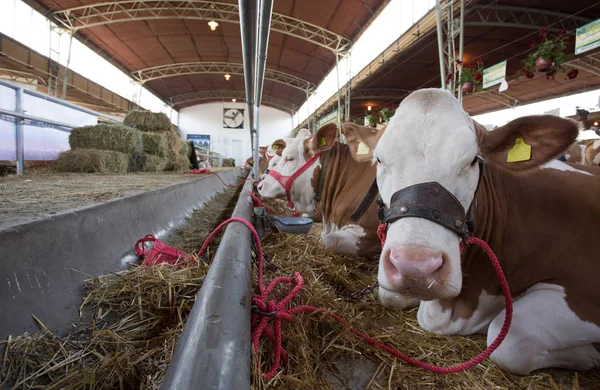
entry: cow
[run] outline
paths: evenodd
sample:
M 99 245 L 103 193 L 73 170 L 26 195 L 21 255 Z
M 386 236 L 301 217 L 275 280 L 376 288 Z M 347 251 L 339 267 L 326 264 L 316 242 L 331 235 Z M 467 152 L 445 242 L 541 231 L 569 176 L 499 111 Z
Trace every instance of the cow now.
M 469 117 L 453 95 L 442 89 L 422 89 L 414 92 L 403 101 L 383 133 L 352 124 L 344 124 L 343 132 L 352 151 L 356 151 L 362 142 L 368 153 L 354 156 L 358 160 L 371 159 L 376 166 L 381 210 L 387 234 L 379 261 L 378 279 L 380 300 L 386 307 L 400 309 L 418 305 L 417 320 L 424 330 L 445 335 L 487 333 L 488 345 L 497 337 L 504 319 L 505 305 L 497 278 L 485 254 L 477 247 L 469 246 L 461 257 L 459 247 L 462 236 L 456 232 L 470 225 L 473 236 L 485 240 L 497 255 L 508 281 L 514 301 L 513 323 L 504 341 L 490 357 L 499 367 L 516 374 L 527 374 L 534 370 L 553 367 L 580 370 L 591 369 L 600 365 L 600 353 L 595 347 L 600 340 L 600 291 L 594 281 L 600 273 L 600 241 L 591 231 L 600 224 L 600 205 L 595 198 L 600 191 L 600 168 L 568 164 L 554 159 L 573 143 L 579 133 L 573 120 L 548 115 L 521 117 L 489 132 Z M 435 216 L 434 199 L 444 199 L 439 208 L 461 210 L 466 219 L 444 225 Z
M 596 166 L 600 165 L 600 140 L 587 140 L 583 141 L 579 141 L 572 144 L 567 150 L 564 155 L 566 162 L 576 163 L 581 165 Z
M 266 168 L 264 170 L 260 170 L 260 178 L 261 180 L 265 178 L 269 171 L 271 169 L 280 161 L 283 151 L 286 147 L 287 144 L 292 142 L 294 138 L 288 138 L 284 139 L 279 139 L 275 141 L 268 147 L 267 152 L 268 163 Z
M 296 212 L 312 215 L 320 208 L 323 227 L 321 239 L 326 247 L 340 253 L 374 258 L 379 254 L 380 246 L 376 233 L 377 219 L 375 203 L 371 203 L 361 217 L 354 221 L 350 218 L 362 199 L 362 193 L 367 191 L 375 177 L 375 169 L 370 163 L 356 162 L 352 159 L 348 145 L 337 142 L 339 129 L 336 124 L 327 124 L 319 129 L 313 136 L 307 129 L 301 129 L 295 139 L 286 146 L 279 161 L 257 187 L 260 195 L 267 198 L 281 198 L 293 202 Z M 293 182 L 290 189 L 290 198 L 287 199 L 286 191 L 275 177 L 290 176 L 299 171 L 303 166 L 305 170 Z M 319 185 L 322 189 L 317 196 Z M 320 220 L 317 214 L 313 219 Z

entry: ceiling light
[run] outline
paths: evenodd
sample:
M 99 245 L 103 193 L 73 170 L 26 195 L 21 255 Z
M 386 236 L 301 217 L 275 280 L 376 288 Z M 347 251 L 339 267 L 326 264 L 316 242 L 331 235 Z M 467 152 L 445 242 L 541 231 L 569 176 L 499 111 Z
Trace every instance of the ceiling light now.
M 225 74 L 224 76 L 227 81 L 229 81 L 231 77 L 231 75 L 229 74 Z
M 368 105 L 367 108 L 368 111 L 371 111 L 372 107 L 371 105 Z
M 594 121 L 594 126 L 598 126 L 598 121 L 596 121 L 595 123 Z
M 233 97 L 232 102 L 236 102 L 238 100 L 234 98 Z
M 208 22 L 209 28 L 210 26 L 211 31 L 215 31 L 218 25 L 219 25 L 216 21 L 212 20 Z

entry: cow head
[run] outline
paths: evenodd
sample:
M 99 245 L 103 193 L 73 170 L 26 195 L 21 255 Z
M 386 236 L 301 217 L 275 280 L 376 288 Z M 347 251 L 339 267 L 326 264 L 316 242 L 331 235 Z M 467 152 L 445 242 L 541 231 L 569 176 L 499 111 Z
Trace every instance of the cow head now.
M 479 182 L 480 172 L 477 156 L 481 155 L 486 162 L 510 171 L 522 171 L 535 168 L 551 160 L 567 148 L 576 138 L 578 131 L 573 121 L 553 116 L 532 116 L 520 118 L 490 132 L 473 121 L 463 110 L 459 102 L 449 92 L 438 89 L 427 89 L 414 92 L 403 101 L 383 134 L 375 130 L 350 123 L 344 124 L 343 131 L 355 159 L 371 159 L 377 166 L 377 181 L 384 206 L 389 207 L 392 196 L 400 190 L 420 183 L 437 182 L 453 195 L 465 210 L 469 209 Z M 422 300 L 445 299 L 456 297 L 462 289 L 462 274 L 459 248 L 460 238 L 456 233 L 439 224 L 424 218 L 409 217 L 395 220 L 388 225 L 387 236 L 380 258 L 378 276 L 380 287 L 380 301 L 389 308 L 402 308 L 407 299 L 416 298 Z M 531 147 L 531 158 L 527 161 L 507 162 L 508 151 L 515 145 L 518 137 Z
M 330 149 L 336 141 L 338 133 L 338 127 L 334 124 L 327 124 L 320 129 L 316 134 L 311 135 L 309 131 L 305 129 L 301 129 L 297 136 L 289 143 L 283 151 L 279 162 L 273 166 L 272 170 L 284 176 L 290 176 L 303 167 L 309 159 L 318 153 Z M 291 200 L 294 204 L 297 211 L 305 213 L 312 213 L 314 208 L 313 200 L 315 193 L 311 183 L 316 167 L 320 165 L 318 161 L 305 171 L 295 179 L 291 188 L 290 195 Z M 270 175 L 265 177 L 258 186 L 258 190 L 261 196 L 268 198 L 279 198 L 286 199 L 286 194 L 282 185 L 273 177 Z
M 268 149 L 272 151 L 272 155 L 269 159 L 267 169 L 261 174 L 260 180 L 263 180 L 268 174 L 271 169 L 278 164 L 282 157 L 283 150 L 287 147 L 285 146 L 293 142 L 294 138 L 287 138 L 283 139 L 279 139 L 273 142 Z

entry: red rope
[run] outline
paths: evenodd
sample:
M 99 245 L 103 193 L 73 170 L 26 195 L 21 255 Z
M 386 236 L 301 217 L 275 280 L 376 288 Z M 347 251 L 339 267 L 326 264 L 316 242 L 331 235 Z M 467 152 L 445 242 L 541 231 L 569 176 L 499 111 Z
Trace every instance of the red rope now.
M 271 210 L 257 197 L 253 194 L 252 190 L 248 190 L 248 193 L 253 201 L 253 206 L 256 207 L 264 207 L 268 214 L 272 214 Z
M 165 244 L 154 236 L 150 234 L 136 242 L 135 249 L 137 255 L 144 258 L 141 264 L 145 266 L 150 266 L 162 263 L 167 263 L 178 268 L 190 263 L 195 262 L 194 256 L 188 255 L 182 251 Z M 150 249 L 146 249 L 145 243 L 152 243 L 152 247 Z
M 352 327 L 349 323 L 337 315 L 324 309 L 305 305 L 289 309 L 286 307 L 304 286 L 304 280 L 299 272 L 295 272 L 294 277 L 278 277 L 272 280 L 265 289 L 263 278 L 263 265 L 264 259 L 261 243 L 257 233 L 252 224 L 242 218 L 234 217 L 223 222 L 207 237 L 198 253 L 198 257 L 203 254 L 212 238 L 231 222 L 239 222 L 245 225 L 251 232 L 255 240 L 258 252 L 258 294 L 252 298 L 252 302 L 261 312 L 273 314 L 272 316 L 254 312 L 251 318 L 251 338 L 254 349 L 258 350 L 260 338 L 265 333 L 275 348 L 275 355 L 271 369 L 264 376 L 267 381 L 275 376 L 279 368 L 281 361 L 288 362 L 288 356 L 282 345 L 281 328 L 281 321 L 291 322 L 294 314 L 305 312 L 321 312 L 334 319 L 347 328 L 354 334 L 370 344 L 407 363 L 438 374 L 446 374 L 464 371 L 480 363 L 491 355 L 493 351 L 497 349 L 508 333 L 512 319 L 513 310 L 511 293 L 507 281 L 497 257 L 485 241 L 474 237 L 469 238 L 463 246 L 461 242 L 461 254 L 467 246 L 473 244 L 479 246 L 486 254 L 490 260 L 500 282 L 505 299 L 506 308 L 504 322 L 500 332 L 492 343 L 482 352 L 474 358 L 464 363 L 449 367 L 441 367 L 419 361 L 406 355 L 391 347 L 374 339 Z M 292 290 L 279 302 L 269 299 L 269 295 L 273 290 L 280 283 L 293 285 Z M 137 242 L 136 249 L 139 253 L 138 244 L 142 241 L 142 250 L 144 240 L 154 236 L 149 235 Z M 269 327 L 269 321 L 272 317 L 273 325 Z
M 185 172 L 185 173 L 192 174 L 198 174 L 215 175 L 222 183 L 225 187 L 230 188 L 237 188 L 244 184 L 245 182 L 253 180 L 251 179 L 245 179 L 241 181 L 241 182 L 234 185 L 227 185 L 217 172 L 212 172 L 208 169 L 204 169 L 198 171 L 194 170 Z

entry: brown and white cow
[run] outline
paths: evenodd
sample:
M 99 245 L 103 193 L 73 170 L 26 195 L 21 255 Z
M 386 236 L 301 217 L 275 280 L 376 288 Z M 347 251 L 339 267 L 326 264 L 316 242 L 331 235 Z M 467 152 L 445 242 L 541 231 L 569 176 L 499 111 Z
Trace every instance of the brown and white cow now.
M 438 89 L 427 89 L 414 92 L 403 101 L 383 134 L 352 124 L 344 125 L 344 132 L 351 147 L 356 148 L 359 142 L 365 142 L 372 152 L 369 156 L 377 163 L 377 182 L 384 207 L 389 208 L 392 200 L 397 207 L 401 192 L 417 184 L 438 183 L 455 197 L 465 210 L 469 209 L 478 185 L 474 236 L 485 240 L 498 256 L 514 299 L 513 323 L 505 340 L 490 357 L 501 367 L 513 373 L 526 374 L 534 370 L 552 367 L 585 370 L 600 366 L 600 353 L 595 347 L 600 341 L 600 289 L 596 283 L 600 270 L 600 241 L 594 231 L 600 224 L 600 168 L 573 165 L 553 159 L 571 145 L 579 133 L 572 120 L 551 116 L 532 116 L 520 118 L 489 132 L 475 122 L 463 111 L 459 102 L 449 92 Z M 387 227 L 387 237 L 379 262 L 380 301 L 387 307 L 402 308 L 419 304 L 417 317 L 421 327 L 428 331 L 449 335 L 487 333 L 488 344 L 497 336 L 504 320 L 504 301 L 497 278 L 485 254 L 475 246 L 467 248 L 462 259 L 459 250 L 460 238 L 453 230 L 423 216 L 394 219 Z M 525 161 L 507 162 L 509 153 L 519 138 L 531 147 L 530 158 L 523 154 Z M 486 160 L 481 181 L 478 154 Z M 409 205 L 397 209 L 407 214 L 413 206 Z
M 600 165 L 600 140 L 586 140 L 584 141 L 579 141 L 572 144 L 565 153 L 565 158 L 567 162 L 576 163 L 581 165 L 596 166 Z
M 359 163 L 353 160 L 348 145 L 337 142 L 338 128 L 334 123 L 323 126 L 314 136 L 306 129 L 301 129 L 297 136 L 283 151 L 281 160 L 257 187 L 261 196 L 268 198 L 277 198 L 286 199 L 286 193 L 282 186 L 273 176 L 273 171 L 285 176 L 291 176 L 317 154 L 322 153 L 318 159 L 294 180 L 289 194 L 297 212 L 311 214 L 315 211 L 315 198 L 319 181 L 323 183 L 320 205 L 321 209 L 321 219 L 323 224 L 322 241 L 326 247 L 340 253 L 371 257 L 375 257 L 381 249 L 376 233 L 376 229 L 378 222 L 375 202 L 371 204 L 363 215 L 355 222 L 350 218 L 362 199 L 363 194 L 367 192 L 375 177 L 375 168 L 368 162 Z M 328 153 L 328 159 L 325 170 L 323 164 Z

